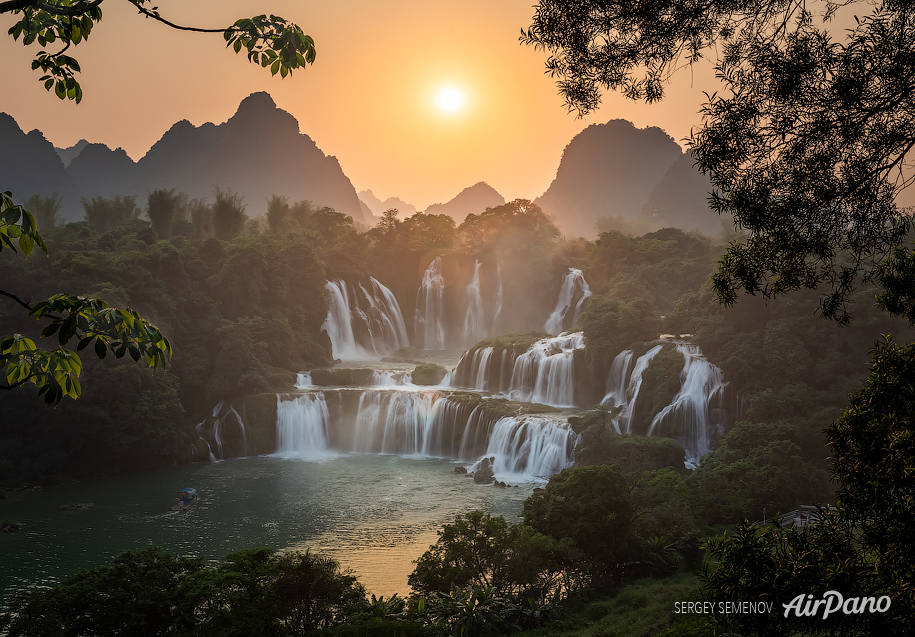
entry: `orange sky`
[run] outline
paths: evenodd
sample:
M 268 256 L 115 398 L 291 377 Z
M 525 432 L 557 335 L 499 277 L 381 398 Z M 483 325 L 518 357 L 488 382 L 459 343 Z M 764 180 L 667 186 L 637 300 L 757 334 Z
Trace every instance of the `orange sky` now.
M 243 98 L 254 91 L 268 90 L 279 107 L 290 112 L 324 152 L 336 156 L 357 190 L 370 189 L 382 199 L 395 195 L 420 208 L 447 200 L 477 181 L 487 181 L 508 200 L 541 196 L 554 177 L 564 146 L 585 126 L 618 118 L 630 119 L 639 127 L 660 126 L 680 143 L 700 121 L 697 112 L 713 75 L 707 68 L 681 73 L 665 101 L 651 107 L 608 95 L 601 110 L 583 120 L 567 113 L 551 79 L 543 73 L 545 54 L 519 44 L 518 36 L 533 14 L 533 0 L 466 0 L 462 3 L 427 0 L 304 2 L 289 0 L 198 0 L 194 2 L 163 0 L 157 3 L 164 17 L 193 26 L 224 26 L 239 18 L 268 11 L 299 23 L 317 42 L 317 63 L 283 81 L 225 49 L 221 36 L 182 33 L 137 16 L 126 1 L 108 0 L 102 6 L 105 16 L 88 41 L 70 50 L 82 65 L 83 103 L 62 102 L 46 91 L 29 65 L 36 47 L 24 47 L 7 36 L 0 38 L 1 111 L 11 114 L 26 132 L 37 127 L 56 146 L 70 146 L 82 138 L 125 149 L 136 161 L 178 120 L 187 119 L 196 125 L 229 119 Z M 445 84 L 462 88 L 468 105 L 458 114 L 446 115 L 435 108 L 434 93 Z M 0 24 L 4 34 L 14 20 L 4 14 Z

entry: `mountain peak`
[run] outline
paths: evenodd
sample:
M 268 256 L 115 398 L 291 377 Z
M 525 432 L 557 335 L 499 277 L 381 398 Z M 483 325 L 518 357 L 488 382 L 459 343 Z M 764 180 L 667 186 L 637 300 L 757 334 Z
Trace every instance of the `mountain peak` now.
M 260 113 L 272 111 L 278 108 L 272 97 L 269 93 L 263 91 L 252 93 L 241 101 L 237 110 L 236 115 L 250 111 Z

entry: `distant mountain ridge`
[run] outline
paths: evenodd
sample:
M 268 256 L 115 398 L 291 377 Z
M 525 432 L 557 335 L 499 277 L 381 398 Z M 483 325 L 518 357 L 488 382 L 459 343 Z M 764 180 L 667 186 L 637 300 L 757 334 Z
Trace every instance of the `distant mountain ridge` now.
M 418 213 L 416 207 L 404 201 L 397 197 L 390 197 L 382 201 L 370 190 L 363 190 L 358 193 L 360 200 L 371 212 L 376 217 L 381 217 L 384 212 L 391 209 L 397 209 L 399 213 L 398 218 L 403 219 Z
M 142 207 L 149 192 L 158 188 L 175 189 L 186 193 L 192 198 L 213 198 L 214 189 L 218 187 L 236 192 L 244 198 L 249 217 L 266 213 L 266 200 L 273 194 L 285 196 L 291 201 L 308 200 L 318 205 L 329 206 L 363 223 L 367 222 L 355 189 L 335 157 L 325 155 L 307 135 L 300 133 L 298 121 L 290 114 L 278 108 L 270 96 L 264 92 L 252 94 L 241 102 L 234 116 L 222 124 L 205 123 L 197 128 L 185 119 L 177 123 L 135 164 L 122 149 L 113 150 L 102 144 L 86 143 L 65 168 L 64 162 L 81 143 L 69 149 L 55 149 L 37 130 L 25 136 L 10 116 L 0 114 L 0 146 L 17 149 L 12 158 L 0 159 L 0 173 L 3 177 L 3 188 L 13 190 L 18 201 L 34 194 L 49 195 L 57 191 L 63 198 L 63 214 L 68 221 L 83 219 L 80 197 L 134 195 Z
M 500 206 L 505 203 L 505 198 L 485 182 L 479 182 L 474 185 L 463 190 L 451 200 L 443 204 L 439 203 L 431 205 L 425 210 L 425 214 L 446 214 L 454 218 L 457 224 L 461 224 L 468 214 L 480 214 L 488 208 Z
M 566 235 L 592 237 L 596 235 L 595 222 L 601 217 L 619 217 L 628 220 L 638 217 L 651 192 L 682 154 L 682 150 L 668 134 L 656 127 L 638 129 L 627 120 L 617 119 L 603 124 L 591 125 L 574 137 L 565 149 L 554 180 L 546 192 L 534 202 L 553 218 Z

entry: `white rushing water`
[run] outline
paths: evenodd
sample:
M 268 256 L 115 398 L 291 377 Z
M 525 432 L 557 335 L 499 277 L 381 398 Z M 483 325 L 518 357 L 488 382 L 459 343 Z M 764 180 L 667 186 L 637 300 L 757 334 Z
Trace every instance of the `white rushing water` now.
M 627 349 L 616 356 L 611 366 L 608 376 L 605 393 L 601 403 L 612 408 L 618 407 L 624 405 L 628 402 L 627 390 L 632 361 L 633 352 Z
M 618 433 L 628 434 L 633 433 L 631 429 L 633 416 L 643 379 L 643 374 L 653 359 L 663 350 L 663 344 L 654 347 L 638 358 L 634 366 L 626 388 L 625 401 L 622 405 L 623 409 L 614 424 Z
M 292 398 L 278 396 L 277 413 L 278 456 L 320 461 L 333 453 L 359 453 L 448 458 L 473 465 L 482 457 L 496 457 L 495 471 L 497 479 L 523 481 L 546 479 L 552 474 L 571 464 L 576 436 L 564 421 L 536 416 L 514 416 L 494 420 L 485 416 L 484 411 L 455 402 L 439 390 L 428 389 L 379 388 L 359 391 L 355 421 L 347 423 L 346 408 L 329 408 L 325 392 L 311 392 Z
M 584 335 L 580 332 L 543 339 L 533 344 L 530 349 L 515 359 L 509 392 L 511 399 L 557 406 L 574 406 L 575 400 L 574 352 L 584 348 Z
M 680 343 L 675 346 L 684 357 L 684 366 L 681 372 L 681 388 L 669 405 L 656 415 L 651 424 L 648 435 L 665 435 L 673 437 L 679 441 L 686 451 L 686 467 L 695 468 L 702 456 L 711 452 L 711 442 L 717 434 L 723 433 L 724 425 L 722 421 L 725 385 L 720 369 L 706 360 L 697 346 Z
M 544 330 L 551 334 L 558 334 L 566 328 L 570 328 L 577 324 L 580 315 L 592 293 L 580 269 L 569 268 L 569 273 L 564 276 L 555 308 L 545 323 Z M 578 299 L 573 308 L 573 302 L 577 295 Z
M 369 290 L 360 283 L 354 291 L 343 279 L 327 282 L 325 286 L 330 296 L 328 315 L 322 327 L 329 335 L 333 348 L 333 357 L 345 360 L 361 360 L 385 355 L 407 345 L 408 339 L 400 308 L 392 292 L 371 276 Z
M 327 438 L 330 416 L 324 393 L 305 393 L 291 400 L 283 400 L 278 394 L 277 399 L 277 456 L 310 460 L 321 460 L 329 457 Z
M 501 272 L 501 268 L 497 261 L 496 266 L 496 285 L 494 290 L 493 305 L 493 317 L 490 332 L 490 336 L 496 336 L 500 334 L 499 327 L 499 321 L 503 305 L 503 288 Z
M 474 273 L 472 281 L 465 289 L 465 304 L 466 308 L 461 339 L 461 347 L 467 350 L 487 336 L 480 280 L 480 274 L 481 262 L 477 260 L 475 264 Z
M 422 282 L 417 292 L 416 307 L 414 321 L 414 335 L 415 345 L 424 349 L 436 350 L 445 349 L 444 296 L 444 282 L 441 257 L 436 257 L 429 265 L 424 273 Z
M 294 387 L 298 389 L 302 389 L 313 386 L 312 378 L 310 370 L 305 372 L 299 372 L 297 375 L 297 379 Z

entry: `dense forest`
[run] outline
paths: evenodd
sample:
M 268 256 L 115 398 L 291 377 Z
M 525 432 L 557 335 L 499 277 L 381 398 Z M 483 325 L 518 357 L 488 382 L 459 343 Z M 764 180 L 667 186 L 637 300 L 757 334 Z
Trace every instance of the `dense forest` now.
M 771 302 L 749 297 L 730 310 L 719 305 L 707 281 L 732 235 L 725 227 L 716 238 L 669 228 L 636 237 L 608 230 L 595 241 L 566 240 L 539 207 L 521 199 L 468 216 L 459 226 L 447 215 L 416 214 L 402 221 L 390 210 L 369 230 L 335 210 L 273 196 L 265 218 L 247 219 L 239 196 L 217 190 L 211 203 L 161 189 L 150 194 L 144 211 L 132 196 L 84 201 L 86 221 L 57 225 L 54 198 L 36 197 L 31 201 L 51 257 L 0 253 L 5 288 L 32 302 L 61 291 L 99 297 L 113 306 L 134 308 L 168 335 L 175 352 L 168 370 L 154 372 L 129 360 L 84 355 L 83 397 L 48 409 L 28 386 L 0 395 L 0 485 L 8 488 L 195 460 L 196 425 L 222 400 L 260 393 L 289 391 L 299 371 L 333 366 L 335 354 L 324 326 L 330 302 L 326 282 L 337 279 L 368 285 L 372 276 L 391 290 L 406 316 L 413 316 L 425 270 L 439 256 L 452 290 L 463 290 L 484 263 L 481 286 L 491 288 L 494 263 L 504 284 L 498 331 L 515 337 L 483 341 L 474 347 L 511 347 L 536 340 L 569 268 L 580 269 L 592 293 L 575 326 L 585 337 L 580 397 L 589 408 L 568 419 L 578 437 L 574 468 L 565 469 L 525 503 L 520 525 L 470 511 L 442 530 L 438 543 L 419 559 L 410 580 L 416 599 L 358 606 L 365 593 L 331 566 L 320 566 L 353 604 L 323 608 L 321 617 L 302 618 L 292 599 L 247 620 L 280 634 L 302 634 L 355 617 L 382 624 L 397 615 L 399 634 L 435 634 L 478 619 L 460 617 L 460 604 L 479 605 L 493 630 L 535 627 L 552 616 L 553 602 L 573 594 L 614 591 L 633 580 L 690 572 L 701 559 L 704 538 L 739 522 L 757 520 L 807 504 L 828 504 L 834 497 L 824 431 L 868 373 L 867 351 L 882 333 L 908 335 L 906 324 L 873 308 L 874 290 L 863 288 L 854 295 L 854 324 L 843 328 L 816 318 L 818 293 L 800 293 Z M 694 471 L 683 468 L 683 448 L 669 436 L 619 435 L 612 426 L 615 410 L 600 402 L 614 357 L 626 348 L 643 355 L 659 334 L 677 335 L 699 346 L 727 381 L 731 424 Z M 154 569 L 166 587 L 190 587 L 209 610 L 233 569 L 265 571 L 249 601 L 223 601 L 220 613 L 204 616 L 196 634 L 218 634 L 235 613 L 317 567 L 306 557 L 298 564 L 268 553 L 238 553 L 216 570 L 156 553 L 120 557 L 114 568 Z M 645 372 L 642 412 L 633 415 L 633 432 L 640 434 L 678 391 L 683 357 L 666 348 Z M 39 325 L 14 303 L 0 303 L 0 334 L 23 333 L 39 339 Z M 43 601 L 65 616 L 84 586 L 77 578 Z M 445 292 L 446 315 L 459 316 L 458 295 Z M 105 586 L 122 587 L 121 575 L 104 575 Z M 468 559 L 469 546 L 487 547 L 484 556 Z M 176 615 L 162 619 L 169 626 L 195 620 Z M 44 610 L 21 607 L 22 617 Z

